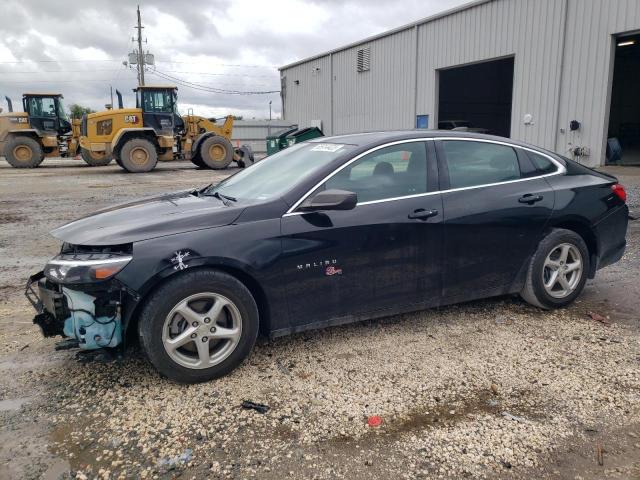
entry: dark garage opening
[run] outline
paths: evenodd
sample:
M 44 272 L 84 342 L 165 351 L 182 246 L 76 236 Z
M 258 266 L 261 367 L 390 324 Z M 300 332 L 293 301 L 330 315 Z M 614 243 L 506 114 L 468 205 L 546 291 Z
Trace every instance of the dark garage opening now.
M 514 57 L 507 58 L 439 71 L 439 97 L 438 128 L 445 129 L 469 129 L 506 137 L 510 136 L 514 68 Z
M 637 84 L 640 77 L 640 35 L 631 37 L 620 37 L 616 40 L 613 83 L 612 88 L 607 147 L 607 164 L 640 165 L 640 89 Z

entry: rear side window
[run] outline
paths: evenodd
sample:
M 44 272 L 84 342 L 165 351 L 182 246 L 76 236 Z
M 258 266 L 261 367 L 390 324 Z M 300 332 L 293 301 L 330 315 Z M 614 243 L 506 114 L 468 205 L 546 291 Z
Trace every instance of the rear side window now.
M 484 142 L 447 140 L 442 143 L 449 174 L 450 188 L 460 188 L 504 182 L 521 178 L 521 174 L 517 155 L 514 149 L 508 146 Z
M 358 203 L 425 193 L 427 189 L 427 161 L 426 148 L 424 142 L 408 142 L 397 145 L 386 147 L 366 155 L 338 172 L 325 183 L 320 189 L 339 189 L 355 192 L 358 197 Z
M 539 154 L 527 150 L 527 154 L 531 160 L 535 167 L 537 172 L 542 174 L 546 174 L 553 173 L 557 170 L 557 166 L 548 158 Z

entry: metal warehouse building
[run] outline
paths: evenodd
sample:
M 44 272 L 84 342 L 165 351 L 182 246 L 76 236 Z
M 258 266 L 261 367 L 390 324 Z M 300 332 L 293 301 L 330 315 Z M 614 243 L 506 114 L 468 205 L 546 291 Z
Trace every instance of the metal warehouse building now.
M 640 0 L 482 0 L 280 68 L 284 117 L 287 122 L 307 126 L 320 124 L 326 135 L 386 129 L 474 127 L 551 149 L 591 166 L 604 165 L 608 151 L 610 163 L 640 164 Z

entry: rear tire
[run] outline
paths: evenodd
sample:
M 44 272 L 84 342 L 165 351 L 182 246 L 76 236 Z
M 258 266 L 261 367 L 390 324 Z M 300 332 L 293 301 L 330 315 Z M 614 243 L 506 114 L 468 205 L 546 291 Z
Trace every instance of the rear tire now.
M 44 158 L 44 152 L 38 141 L 30 137 L 24 136 L 11 136 L 7 141 L 5 147 L 5 156 L 8 163 L 15 168 L 33 168 L 38 167 Z
M 588 249 L 582 237 L 573 231 L 564 229 L 553 229 L 540 243 L 530 262 L 525 283 L 520 295 L 526 302 L 543 309 L 561 308 L 570 304 L 579 296 L 586 282 L 590 266 L 590 258 Z
M 154 169 L 158 161 L 158 155 L 155 147 L 151 141 L 143 138 L 134 138 L 127 141 L 121 149 L 119 157 L 121 166 L 127 171 L 131 173 L 143 173 L 148 172 Z
M 248 289 L 237 278 L 216 270 L 196 270 L 183 273 L 161 286 L 146 302 L 139 317 L 138 330 L 141 345 L 148 358 L 161 374 L 179 383 L 195 383 L 207 381 L 226 375 L 243 362 L 253 348 L 258 334 L 259 316 L 255 301 Z
M 205 165 L 212 169 L 224 169 L 229 166 L 233 159 L 233 147 L 231 143 L 227 138 L 220 136 L 213 136 L 204 140 L 200 146 L 200 150 L 199 155 Z
M 112 155 L 108 154 L 105 152 L 93 152 L 84 148 L 81 148 L 81 156 L 84 161 L 91 167 L 104 166 L 109 165 L 113 159 Z

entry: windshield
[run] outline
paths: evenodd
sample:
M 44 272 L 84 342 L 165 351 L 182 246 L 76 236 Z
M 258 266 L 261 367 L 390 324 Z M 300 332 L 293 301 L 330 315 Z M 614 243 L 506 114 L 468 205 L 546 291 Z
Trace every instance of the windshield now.
M 142 107 L 144 112 L 153 113 L 173 113 L 174 109 L 173 104 L 173 90 L 142 90 L 143 105 Z
M 56 117 L 55 98 L 51 97 L 28 97 L 27 102 L 27 112 L 30 116 L 37 117 Z
M 59 119 L 68 120 L 68 118 L 64 108 L 64 106 L 62 98 L 58 98 L 57 101 L 57 109 Z
M 298 182 L 308 177 L 354 147 L 350 145 L 330 143 L 302 143 L 288 148 L 270 156 L 250 167 L 209 188 L 205 193 L 210 194 L 217 193 L 231 198 L 252 201 L 261 201 L 280 197 L 289 190 Z

